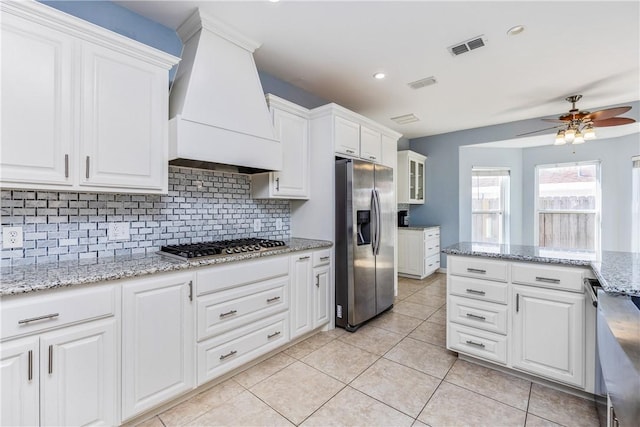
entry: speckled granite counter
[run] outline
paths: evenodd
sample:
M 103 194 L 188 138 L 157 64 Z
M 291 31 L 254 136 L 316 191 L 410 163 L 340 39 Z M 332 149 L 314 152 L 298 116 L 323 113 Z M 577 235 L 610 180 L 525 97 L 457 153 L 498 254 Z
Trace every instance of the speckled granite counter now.
M 597 257 L 595 252 L 585 251 L 568 251 L 549 249 L 531 246 L 519 245 L 507 245 L 461 242 L 448 247 L 442 250 L 444 254 L 455 255 L 476 256 L 508 260 L 580 266 L 590 266 L 605 291 L 610 294 L 640 296 L 640 253 L 617 252 L 611 251 L 602 251 Z
M 402 227 L 398 227 L 398 229 L 403 230 L 415 230 L 419 231 L 434 228 L 438 228 L 439 226 L 435 225 L 437 226 L 414 226 Z
M 331 247 L 332 243 L 328 241 L 297 238 L 292 238 L 287 243 L 287 247 L 275 249 L 266 252 L 238 254 L 198 260 L 180 260 L 154 253 L 143 255 L 63 262 L 48 264 L 4 268 L 0 269 L 0 295 L 8 295 L 19 294 L 48 289 L 78 285 L 85 285 L 98 282 L 143 276 L 156 273 L 183 270 L 191 268 L 278 255 L 300 251 Z

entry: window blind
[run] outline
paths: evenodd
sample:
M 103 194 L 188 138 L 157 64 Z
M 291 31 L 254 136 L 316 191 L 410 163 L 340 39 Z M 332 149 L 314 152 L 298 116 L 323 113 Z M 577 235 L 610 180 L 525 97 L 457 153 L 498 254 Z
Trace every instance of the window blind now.
M 473 168 L 472 171 L 472 176 L 489 176 L 493 177 L 500 176 L 510 176 L 510 170 L 508 169 L 498 169 L 478 168 Z

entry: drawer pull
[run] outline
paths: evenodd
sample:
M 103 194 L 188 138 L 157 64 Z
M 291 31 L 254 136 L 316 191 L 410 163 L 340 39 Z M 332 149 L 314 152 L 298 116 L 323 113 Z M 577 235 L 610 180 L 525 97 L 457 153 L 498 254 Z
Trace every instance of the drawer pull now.
M 535 280 L 539 282 L 550 283 L 558 284 L 562 281 L 559 279 L 550 278 L 542 277 L 535 277 Z
M 467 272 L 474 273 L 482 274 L 486 274 L 486 270 L 483 269 L 467 268 Z
M 374 156 L 369 156 L 369 159 L 374 160 L 376 160 L 376 157 Z
M 221 355 L 219 359 L 221 360 L 225 360 L 227 358 L 235 355 L 236 353 L 237 355 L 237 351 L 234 350 L 224 355 Z
M 228 316 L 233 315 L 237 313 L 237 310 L 232 310 L 225 313 L 221 313 L 219 316 L 221 318 L 227 317 Z
M 36 321 L 44 320 L 49 319 L 53 319 L 59 316 L 59 313 L 53 313 L 51 314 L 20 320 L 19 319 L 18 324 L 24 324 Z
M 298 258 L 300 259 L 298 260 L 306 260 L 310 258 L 310 256 L 303 256 Z
M 33 378 L 33 352 L 34 351 L 30 350 L 28 352 L 28 381 L 31 381 Z
M 482 343 L 478 343 L 470 340 L 466 340 L 466 344 L 476 346 L 481 348 L 485 348 L 485 345 Z
M 349 154 L 354 154 L 355 152 L 354 150 L 346 149 L 346 152 Z
M 68 178 L 69 176 L 69 155 L 67 154 L 66 153 L 64 158 L 65 174 L 65 178 Z
M 265 301 L 268 303 L 269 303 L 280 300 L 280 296 L 276 296 L 276 297 L 269 298 Z
M 89 179 L 90 177 L 90 156 L 86 156 L 86 179 Z
M 466 316 L 470 318 L 481 320 L 481 321 L 485 321 L 486 319 L 486 317 L 477 315 L 470 313 L 466 313 Z
M 277 331 L 271 334 L 267 335 L 267 338 L 270 339 L 281 334 L 281 332 L 279 331 Z
M 52 374 L 53 368 L 53 345 L 50 345 L 48 349 L 48 356 L 49 354 L 48 363 L 48 373 L 51 374 Z
M 326 261 L 330 259 L 330 256 L 323 256 L 325 257 L 320 257 L 320 261 Z
M 485 291 L 481 291 L 473 289 L 467 288 L 466 291 L 468 293 L 480 295 L 484 295 L 483 296 L 487 293 Z

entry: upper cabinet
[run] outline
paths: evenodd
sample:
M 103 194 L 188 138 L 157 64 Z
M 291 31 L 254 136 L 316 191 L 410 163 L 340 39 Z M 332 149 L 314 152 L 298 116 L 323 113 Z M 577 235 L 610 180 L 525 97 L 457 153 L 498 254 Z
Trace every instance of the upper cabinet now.
M 266 98 L 269 105 L 276 135 L 282 144 L 283 158 L 283 166 L 281 171 L 252 175 L 252 197 L 256 199 L 276 198 L 285 199 L 309 199 L 309 110 L 268 93 Z
M 397 152 L 398 183 L 397 188 L 398 203 L 407 204 L 424 204 L 425 200 L 425 162 L 427 157 L 415 152 L 407 150 Z
M 168 133 L 168 71 L 179 59 L 167 54 L 36 2 L 2 2 L 0 7 L 3 14 L 1 25 L 2 49 L 2 152 L 0 182 L 3 187 L 54 190 L 162 193 L 167 191 Z

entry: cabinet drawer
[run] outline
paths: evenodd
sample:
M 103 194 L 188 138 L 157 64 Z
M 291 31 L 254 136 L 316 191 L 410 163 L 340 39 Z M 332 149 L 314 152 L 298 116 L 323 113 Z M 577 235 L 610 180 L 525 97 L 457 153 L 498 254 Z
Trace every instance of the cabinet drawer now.
M 440 253 L 440 239 L 436 237 L 437 238 L 428 238 L 425 242 L 425 257 L 429 257 Z
M 198 297 L 197 308 L 197 337 L 198 341 L 238 327 L 256 320 L 287 309 L 289 305 L 288 296 L 288 277 L 282 277 L 263 282 L 231 289 L 204 296 Z
M 505 336 L 467 327 L 453 323 L 449 323 L 447 329 L 447 348 L 452 350 L 482 358 L 488 360 L 503 364 L 507 364 L 507 337 Z
M 468 326 L 506 335 L 507 331 L 507 306 L 473 299 L 454 296 L 449 296 L 447 313 L 449 317 L 449 321 L 463 324 Z
M 330 264 L 331 260 L 331 249 L 325 249 L 327 250 L 323 250 L 315 251 L 313 254 L 313 266 L 316 267 L 321 265 L 325 265 Z
M 30 334 L 75 323 L 97 318 L 114 315 L 116 310 L 116 286 L 109 284 L 108 285 L 58 290 L 50 292 L 37 293 L 32 295 L 20 295 L 2 300 L 2 307 L 1 314 L 2 324 L 1 329 L 2 333 L 1 338 L 3 340 L 11 337 Z
M 198 344 L 197 354 L 198 386 L 244 364 L 259 356 L 287 343 L 289 339 L 289 327 L 286 313 L 281 313 L 208 340 Z
M 202 295 L 227 289 L 251 283 L 258 282 L 277 277 L 287 275 L 289 267 L 289 257 L 285 256 L 277 256 L 264 259 L 253 260 L 212 267 L 198 271 L 196 276 L 197 290 L 197 295 Z
M 449 293 L 466 297 L 503 304 L 507 304 L 508 300 L 508 287 L 506 283 L 492 282 L 492 281 L 453 276 L 449 275 Z
M 430 228 L 432 229 L 428 229 L 424 230 L 425 238 L 425 239 L 429 240 L 428 239 L 436 238 L 439 242 L 440 233 L 440 229 L 438 228 Z
M 428 275 L 434 272 L 440 268 L 440 254 L 438 253 L 424 260 L 425 266 L 424 265 L 425 275 Z
M 500 261 L 489 260 L 481 258 L 461 257 L 449 256 L 447 260 L 448 266 L 452 274 L 463 276 L 480 278 L 485 279 L 506 282 L 508 281 L 508 263 Z
M 514 263 L 512 266 L 512 282 L 516 283 L 533 285 L 541 287 L 553 288 L 583 293 L 583 283 L 582 281 L 585 276 L 585 270 L 583 269 L 568 267 L 549 266 L 537 264 L 522 264 Z

